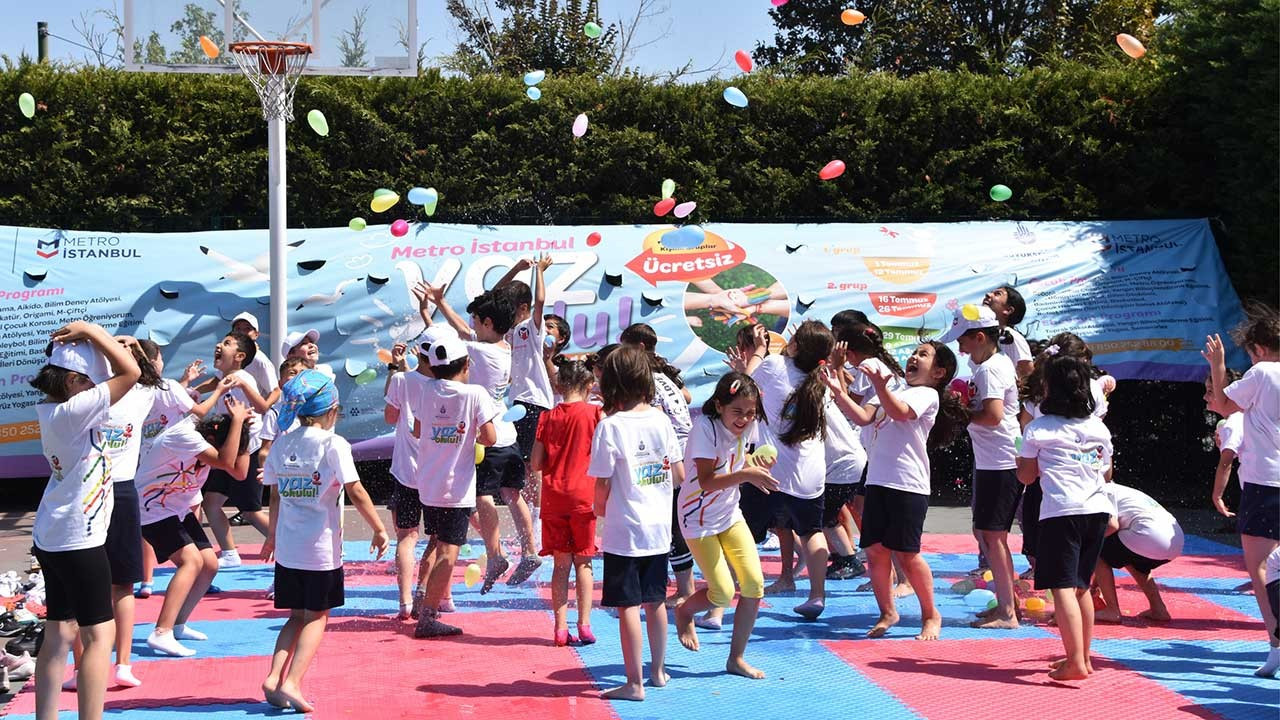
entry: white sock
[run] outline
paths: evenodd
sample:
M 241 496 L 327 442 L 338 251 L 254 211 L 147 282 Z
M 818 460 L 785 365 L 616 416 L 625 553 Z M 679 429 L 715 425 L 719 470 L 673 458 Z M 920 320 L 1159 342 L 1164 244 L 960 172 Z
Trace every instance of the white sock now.
M 1280 668 L 1280 648 L 1276 647 L 1271 647 L 1269 651 L 1267 659 L 1265 663 L 1255 671 L 1255 675 L 1261 677 L 1273 677 Z
M 208 636 L 201 632 L 192 628 L 185 624 L 176 624 L 173 629 L 173 634 L 175 638 L 182 640 L 203 641 L 208 640 Z
M 147 639 L 146 644 L 152 649 L 162 654 L 178 657 L 189 657 L 195 655 L 196 651 L 182 645 L 174 636 L 172 632 L 163 632 L 153 631 Z
M 122 664 L 117 665 L 114 678 L 117 686 L 132 687 L 138 687 L 143 683 L 132 673 L 131 666 Z

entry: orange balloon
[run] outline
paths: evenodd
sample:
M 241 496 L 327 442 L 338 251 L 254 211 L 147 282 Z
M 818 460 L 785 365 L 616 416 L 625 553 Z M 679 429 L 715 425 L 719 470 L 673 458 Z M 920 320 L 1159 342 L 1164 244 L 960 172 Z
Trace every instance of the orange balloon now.
M 846 9 L 841 14 L 841 21 L 847 25 L 857 25 L 862 23 L 865 19 L 865 15 L 860 11 L 853 9 Z
M 1116 36 L 1116 40 L 1121 49 L 1129 56 L 1136 59 L 1145 55 L 1146 49 L 1144 45 L 1137 39 L 1129 34 L 1121 33 Z
M 376 354 L 378 358 L 382 363 L 387 364 L 391 363 L 392 359 L 392 356 L 389 350 L 379 348 Z
M 220 52 L 218 45 L 213 42 L 209 37 L 200 35 L 199 42 L 203 51 L 209 59 L 215 59 L 219 56 Z

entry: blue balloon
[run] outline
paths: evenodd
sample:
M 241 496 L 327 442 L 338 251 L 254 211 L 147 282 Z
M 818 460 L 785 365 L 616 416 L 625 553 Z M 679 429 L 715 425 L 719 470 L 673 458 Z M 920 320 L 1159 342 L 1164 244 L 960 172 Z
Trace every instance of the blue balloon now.
M 687 225 L 665 233 L 660 239 L 661 245 L 669 249 L 690 249 L 698 247 L 705 241 L 705 231 L 695 225 Z
M 418 187 L 413 187 L 407 194 L 407 198 L 410 203 L 418 205 L 425 205 L 430 199 L 430 194 L 426 188 Z
M 545 71 L 541 70 L 534 71 L 531 71 L 525 74 L 523 80 L 527 86 L 534 86 L 541 82 L 545 77 Z
M 506 422 L 516 422 L 522 419 L 526 416 L 527 410 L 525 406 L 517 404 L 508 409 L 501 419 Z
M 730 86 L 725 89 L 723 93 L 724 100 L 735 107 L 747 107 L 748 100 L 744 93 L 736 87 Z
M 541 90 L 536 87 L 528 87 L 526 90 L 526 94 L 530 100 L 537 101 L 541 98 L 542 94 Z

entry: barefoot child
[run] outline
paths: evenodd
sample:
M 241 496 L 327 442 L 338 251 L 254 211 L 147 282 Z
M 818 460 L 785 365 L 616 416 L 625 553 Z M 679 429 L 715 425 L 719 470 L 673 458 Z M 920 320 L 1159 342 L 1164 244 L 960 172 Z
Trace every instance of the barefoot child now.
M 763 594 L 763 573 L 754 540 L 738 507 L 739 485 L 748 482 L 766 494 L 778 490 L 778 483 L 767 471 L 774 461 L 747 462 L 760 442 L 756 422 L 765 418 L 759 389 L 749 376 L 735 371 L 721 377 L 710 399 L 703 405 L 703 414 L 694 423 L 685 453 L 685 479 L 679 490 L 680 529 L 708 586 L 696 592 L 674 611 L 680 642 L 691 651 L 700 649 L 694 620 L 697 613 L 713 607 L 728 608 L 735 594 L 731 566 L 742 590 L 734 616 L 734 626 L 726 672 L 754 679 L 764 678 L 764 673 L 745 662 L 744 655 Z
M 591 443 L 602 414 L 599 407 L 585 402 L 594 378 L 592 372 L 583 361 L 558 358 L 555 388 L 563 401 L 540 417 L 531 456 L 531 466 L 543 479 L 542 555 L 553 555 L 554 561 L 551 589 L 554 616 L 553 643 L 558 646 L 595 643 L 595 638 L 590 626 L 593 585 L 591 559 L 595 553 L 594 480 L 586 473 L 591 457 Z M 569 634 L 567 622 L 568 583 L 571 568 L 576 570 L 578 637 Z
M 34 552 L 46 580 L 47 621 L 44 644 L 36 659 L 36 705 L 39 718 L 56 718 L 67 657 L 78 635 L 84 647 L 81 666 L 86 675 L 76 688 L 79 717 L 94 720 L 102 717 L 114 633 L 111 579 L 105 544 L 113 501 L 110 468 L 98 429 L 107 422 L 111 408 L 133 388 L 141 373 L 132 355 L 99 326 L 77 320 L 53 333 L 48 362 L 29 383 L 45 397 L 36 407 L 43 454 L 53 470 L 38 508 L 32 533 Z
M 290 616 L 278 636 L 268 676 L 261 685 L 267 702 L 278 707 L 292 707 L 303 714 L 315 710 L 301 693 L 301 682 L 319 645 L 331 609 L 345 604 L 342 553 L 343 521 L 342 505 L 344 492 L 373 531 L 370 549 L 379 560 L 389 545 L 387 533 L 358 477 L 348 441 L 333 432 L 339 413 L 339 396 L 333 381 L 319 371 L 308 369 L 287 382 L 281 389 L 279 425 L 287 429 L 297 420 L 301 426 L 278 437 L 264 469 L 264 484 L 271 488 L 269 533 L 262 552 L 264 558 L 274 556 L 275 608 L 290 610 Z
M 1113 570 L 1121 568 L 1126 569 L 1147 598 L 1150 607 L 1137 616 L 1150 622 L 1166 622 L 1171 619 L 1151 572 L 1179 556 L 1184 545 L 1184 534 L 1175 517 L 1149 496 L 1135 489 L 1112 482 L 1105 485 L 1105 491 L 1113 506 L 1112 514 L 1114 521 L 1109 527 L 1095 572 L 1095 582 L 1106 604 L 1105 608 L 1095 610 L 1095 623 L 1119 623 L 1122 618 L 1117 598 Z
M 882 637 L 899 621 L 892 578 L 892 559 L 896 559 L 907 581 L 914 587 L 921 611 L 921 630 L 916 640 L 935 640 L 940 636 L 941 616 L 934 603 L 932 571 L 920 553 L 924 522 L 931 492 L 928 449 L 949 444 L 964 423 L 964 411 L 956 397 L 945 388 L 956 373 L 956 357 L 944 344 L 931 342 L 919 345 L 908 360 L 905 373 L 905 387 L 895 392 L 890 386 L 895 377 L 884 368 L 870 363 L 858 367 L 872 384 L 882 416 L 874 403 L 859 407 L 846 392 L 846 384 L 834 371 L 823 376 L 840 409 L 858 424 L 873 427 L 860 546 L 867 552 L 872 587 L 881 615 L 867 635 L 872 638 Z
M 1052 590 L 1057 625 L 1064 644 L 1067 658 L 1055 664 L 1049 675 L 1053 680 L 1082 680 L 1092 672 L 1090 653 L 1095 611 L 1089 588 L 1101 552 L 1112 507 L 1103 488 L 1110 473 L 1112 450 L 1110 431 L 1093 413 L 1096 405 L 1090 390 L 1091 367 L 1085 359 L 1061 353 L 1041 359 L 1044 398 L 1040 406 L 1043 415 L 1026 426 L 1018 464 L 1018 479 L 1027 485 L 1039 478 L 1043 489 L 1035 582 L 1036 590 Z
M 588 474 L 596 479 L 594 512 L 606 520 L 602 542 L 604 572 L 602 606 L 619 608 L 619 622 L 626 683 L 602 694 L 606 699 L 643 700 L 641 610 L 645 612 L 651 660 L 649 676 L 651 685 L 663 688 L 669 680 L 664 664 L 667 633 L 666 592 L 673 487 L 683 481 L 683 454 L 667 416 L 653 406 L 654 388 L 651 360 L 642 349 L 624 346 L 609 354 L 603 365 L 601 387 L 606 411 L 613 413 L 599 422 L 593 441 Z

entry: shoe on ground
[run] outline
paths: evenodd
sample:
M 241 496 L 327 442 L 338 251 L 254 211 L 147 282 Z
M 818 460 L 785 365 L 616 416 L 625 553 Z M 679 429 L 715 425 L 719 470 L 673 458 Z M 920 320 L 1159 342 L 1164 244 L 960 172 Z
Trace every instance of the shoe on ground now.
M 480 594 L 486 594 L 492 590 L 493 586 L 496 582 L 510 567 L 509 561 L 504 557 L 499 557 L 489 559 L 488 565 L 481 588 Z
M 531 555 L 525 555 L 505 583 L 509 586 L 516 586 L 528 580 L 544 562 L 540 557 Z
M 697 628 L 714 631 L 718 631 L 722 629 L 722 620 L 718 617 L 714 617 L 707 614 L 696 616 L 694 623 Z
M 438 619 L 438 612 L 424 607 L 414 632 L 414 637 L 420 639 L 426 639 L 462 635 L 462 629 L 442 622 Z
M 780 542 L 777 536 L 771 532 L 770 532 L 761 547 L 766 550 L 776 550 L 780 549 Z
M 133 674 L 131 665 L 117 665 L 113 676 L 115 687 L 138 687 L 143 683 Z
M 593 633 L 589 624 L 580 624 L 578 626 L 578 636 L 580 644 L 585 645 L 595 644 L 596 638 Z
M 24 681 L 30 678 L 34 674 L 35 666 L 35 661 L 30 655 L 24 652 L 22 655 L 13 655 L 6 653 L 0 663 L 8 673 L 9 680 Z
M 228 520 L 229 525 L 234 526 L 243 526 L 247 524 L 242 514 L 238 512 L 234 515 Z
M 175 638 L 172 632 L 160 634 L 153 630 L 146 640 L 147 647 L 160 654 L 175 657 L 189 657 L 196 654 L 195 650 L 185 647 Z
M 154 588 L 153 583 L 147 582 L 143 582 L 134 593 L 135 598 L 142 599 L 147 599 L 153 594 Z
M 268 587 L 265 594 L 266 599 L 270 600 L 274 600 L 275 596 L 275 586 L 273 581 Z
M 236 568 L 242 566 L 242 560 L 237 550 L 225 551 L 218 557 L 218 569 Z
M 569 633 L 568 628 L 563 628 L 554 630 L 554 635 L 553 642 L 556 647 L 564 647 L 578 644 L 580 640 Z

